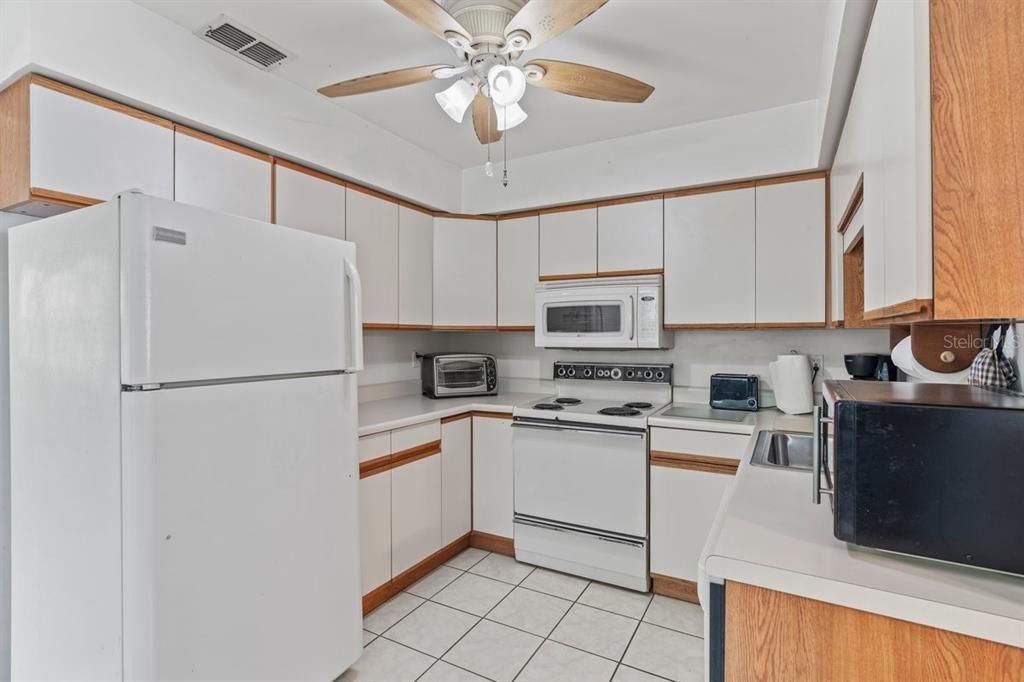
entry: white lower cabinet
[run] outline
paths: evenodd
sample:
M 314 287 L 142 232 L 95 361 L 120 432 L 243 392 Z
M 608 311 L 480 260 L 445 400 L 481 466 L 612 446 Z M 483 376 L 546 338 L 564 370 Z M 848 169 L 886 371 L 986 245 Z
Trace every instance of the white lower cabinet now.
M 359 487 L 360 505 L 360 538 L 362 593 L 366 594 L 388 582 L 392 576 L 392 548 L 391 541 L 392 505 L 392 471 L 385 471 L 361 479 Z
M 470 418 L 464 418 L 442 424 L 441 429 L 442 450 L 441 457 L 441 511 L 442 545 L 446 546 L 470 532 L 472 523 L 472 446 L 471 429 L 472 423 Z
M 513 457 L 511 420 L 506 418 L 473 416 L 472 448 L 473 530 L 509 538 L 513 537 Z
M 661 466 L 652 466 L 650 480 L 650 572 L 655 574 L 697 582 L 699 557 L 714 520 L 722 496 L 733 479 L 732 475 Z
M 391 470 L 391 569 L 393 575 L 398 575 L 442 548 L 441 496 L 441 455 L 439 453 L 405 464 L 399 465 Z

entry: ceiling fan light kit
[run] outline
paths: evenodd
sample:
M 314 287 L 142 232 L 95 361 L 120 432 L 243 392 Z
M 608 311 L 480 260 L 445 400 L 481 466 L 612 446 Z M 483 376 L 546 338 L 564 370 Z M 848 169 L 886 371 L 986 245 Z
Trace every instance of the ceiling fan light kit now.
M 460 124 L 472 103 L 474 129 L 480 143 L 486 145 L 502 138 L 502 132 L 521 124 L 528 116 L 519 104 L 528 84 L 577 97 L 613 102 L 642 103 L 655 89 L 646 83 L 614 72 L 585 65 L 552 60 L 534 60 L 521 66 L 517 64 L 525 51 L 533 49 L 572 28 L 606 4 L 607 0 L 384 0 L 388 5 L 448 43 L 456 51 L 457 65 L 422 66 L 356 78 L 320 88 L 319 92 L 331 98 L 378 91 L 436 79 L 446 79 L 466 74 L 447 89 L 435 95 L 435 99 L 448 116 Z

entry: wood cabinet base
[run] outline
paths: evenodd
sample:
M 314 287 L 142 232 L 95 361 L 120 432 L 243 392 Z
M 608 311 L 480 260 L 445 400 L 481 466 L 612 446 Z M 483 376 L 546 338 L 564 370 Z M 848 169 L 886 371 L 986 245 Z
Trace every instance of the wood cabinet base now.
M 698 591 L 698 586 L 696 582 L 684 579 L 651 573 L 652 585 L 652 591 L 653 593 L 697 604 L 699 604 Z
M 416 582 L 466 549 L 470 546 L 470 535 L 466 534 L 426 558 L 387 582 L 363 596 L 362 605 L 364 615 L 368 613 Z
M 487 551 L 514 557 L 515 555 L 513 539 L 493 534 L 477 531 L 472 531 L 469 540 L 469 546 Z
M 951 632 L 736 582 L 728 581 L 726 587 L 725 642 L 725 679 L 729 682 L 756 680 L 874 682 L 930 682 L 980 680 L 1024 681 L 1024 650 Z

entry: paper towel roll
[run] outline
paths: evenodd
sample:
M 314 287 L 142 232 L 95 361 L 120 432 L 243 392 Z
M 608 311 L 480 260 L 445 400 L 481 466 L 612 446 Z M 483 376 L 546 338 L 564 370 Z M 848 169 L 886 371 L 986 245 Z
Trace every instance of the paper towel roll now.
M 814 403 L 811 366 L 807 355 L 787 354 L 778 356 L 777 360 L 769 364 L 769 369 L 772 380 L 772 385 L 778 409 L 788 414 L 805 414 L 813 411 Z

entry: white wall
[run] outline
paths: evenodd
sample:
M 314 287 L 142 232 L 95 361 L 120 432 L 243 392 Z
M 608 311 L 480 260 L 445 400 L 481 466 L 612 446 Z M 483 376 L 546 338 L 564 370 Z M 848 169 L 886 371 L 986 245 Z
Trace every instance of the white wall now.
M 556 360 L 603 362 L 669 362 L 674 364 L 674 384 L 678 387 L 706 389 L 711 374 L 722 372 L 759 374 L 764 388 L 772 388 L 767 365 L 779 355 L 794 350 L 804 353 L 824 356 L 825 371 L 820 379 L 849 379 L 844 367 L 843 354 L 858 352 L 888 353 L 888 330 L 838 330 L 738 330 L 676 331 L 674 348 L 664 351 L 581 351 L 535 348 L 533 333 L 464 333 L 448 335 L 447 350 L 493 353 L 497 358 L 499 379 L 532 380 L 547 380 L 551 378 L 552 363 Z M 677 400 L 682 396 L 677 388 Z
M 106 95 L 292 159 L 305 162 L 438 209 L 458 211 L 460 203 L 461 169 L 337 106 L 316 93 L 259 70 L 222 51 L 205 44 L 187 30 L 128 0 L 49 0 L 45 2 L 0 1 L 0 85 L 28 69 L 43 72 Z
M 420 370 L 412 365 L 412 357 L 415 352 L 423 353 L 444 350 L 446 345 L 445 333 L 425 331 L 401 331 L 364 331 L 364 371 L 359 374 L 359 386 L 419 380 Z
M 510 185 L 506 188 L 501 185 L 501 163 L 496 163 L 496 178 L 486 177 L 481 166 L 462 171 L 462 211 L 468 213 L 504 212 L 592 199 L 815 169 L 818 163 L 818 102 L 813 100 L 776 108 L 568 148 L 521 158 L 514 156 L 515 130 L 511 131 L 509 141 L 513 154 L 509 167 Z

